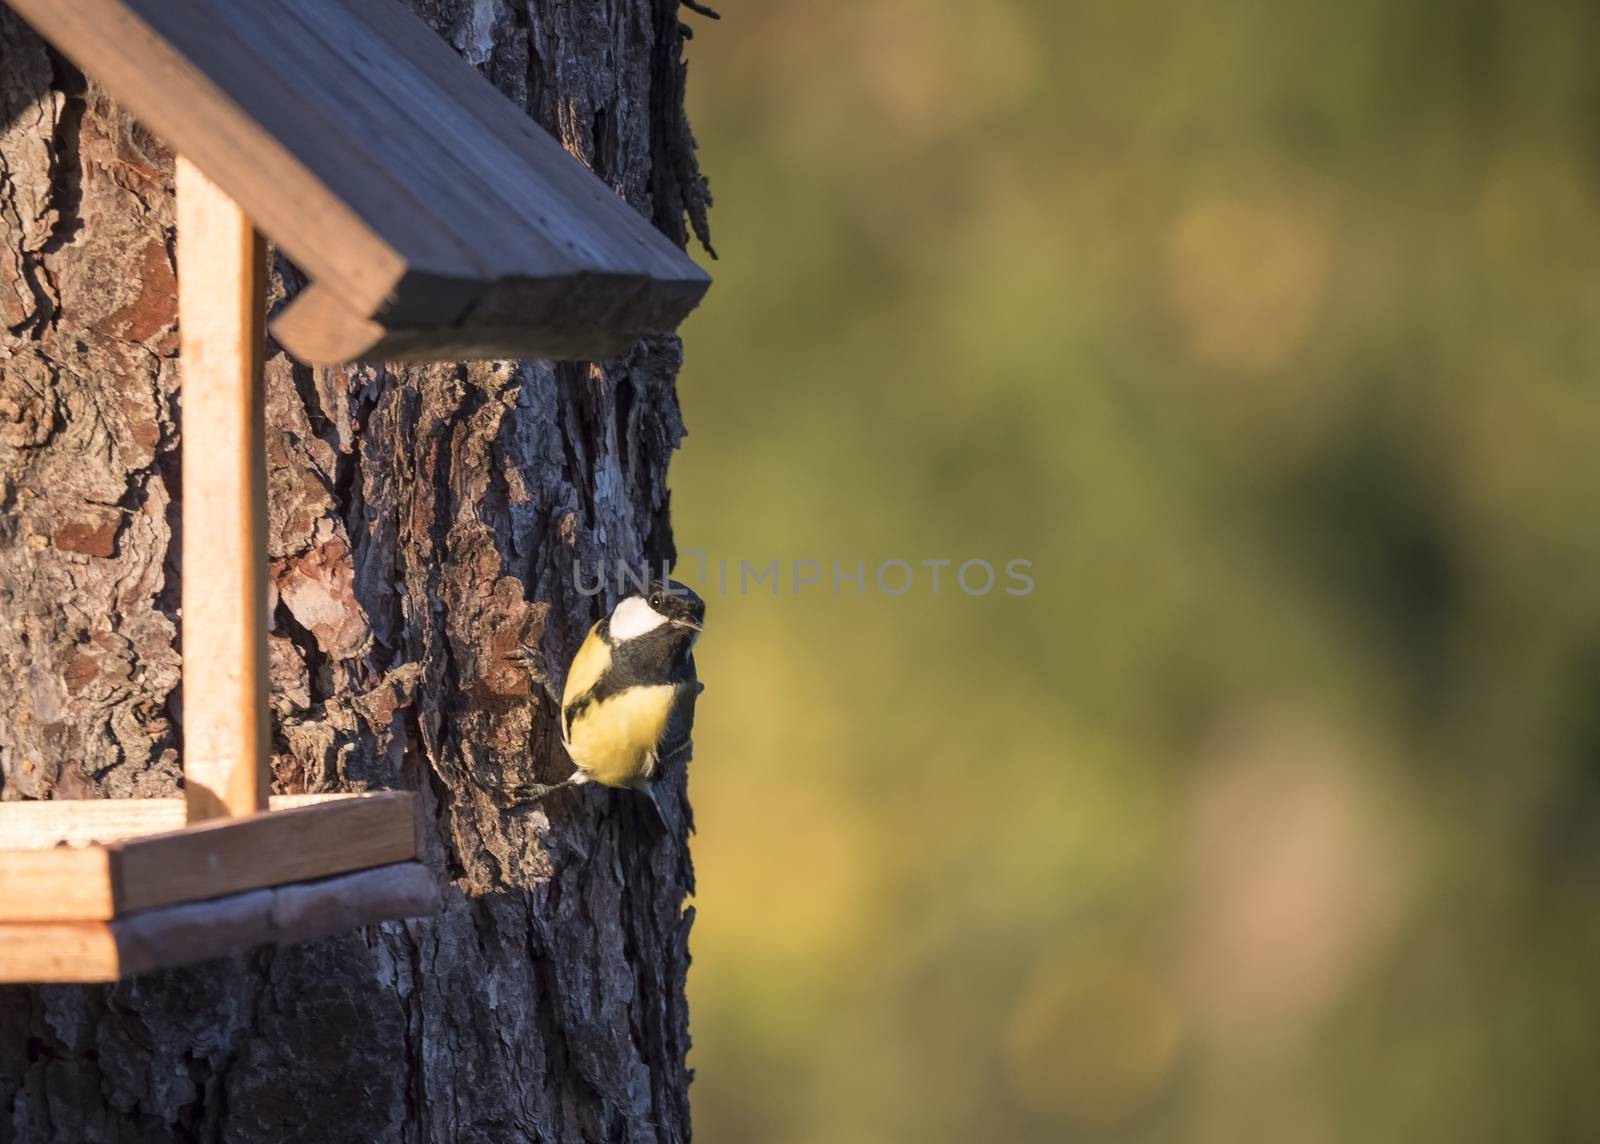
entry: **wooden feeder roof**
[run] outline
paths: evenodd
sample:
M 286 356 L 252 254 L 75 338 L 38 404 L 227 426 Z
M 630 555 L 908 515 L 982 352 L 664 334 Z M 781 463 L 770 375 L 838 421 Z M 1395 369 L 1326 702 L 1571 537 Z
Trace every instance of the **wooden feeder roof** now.
M 525 356 L 593 358 L 621 351 L 642 334 L 672 330 L 702 297 L 711 280 L 687 256 L 455 53 L 397 0 L 8 0 L 9 4 L 233 198 L 261 231 L 313 280 L 271 327 L 280 344 L 304 361 Z

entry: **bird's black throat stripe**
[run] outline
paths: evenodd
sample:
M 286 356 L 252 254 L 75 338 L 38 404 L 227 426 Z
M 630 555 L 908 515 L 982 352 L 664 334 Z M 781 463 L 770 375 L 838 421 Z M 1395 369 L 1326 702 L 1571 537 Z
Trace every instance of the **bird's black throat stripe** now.
M 696 680 L 692 648 L 694 632 L 666 624 L 622 643 L 611 643 L 608 617 L 598 627 L 596 634 L 607 643 L 611 656 L 611 666 L 593 686 L 570 703 L 564 713 L 564 728 L 568 735 L 577 716 L 589 707 L 633 687 L 689 684 Z

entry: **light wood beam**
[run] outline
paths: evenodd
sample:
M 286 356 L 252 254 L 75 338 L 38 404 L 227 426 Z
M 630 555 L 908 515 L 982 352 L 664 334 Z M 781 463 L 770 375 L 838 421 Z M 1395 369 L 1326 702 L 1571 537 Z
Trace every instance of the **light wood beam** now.
M 180 366 L 182 379 L 182 555 L 183 751 L 188 822 L 251 814 L 267 808 L 269 741 L 267 646 L 266 486 L 262 366 L 265 298 L 265 245 L 240 207 L 191 162 L 179 157 L 177 171 Z

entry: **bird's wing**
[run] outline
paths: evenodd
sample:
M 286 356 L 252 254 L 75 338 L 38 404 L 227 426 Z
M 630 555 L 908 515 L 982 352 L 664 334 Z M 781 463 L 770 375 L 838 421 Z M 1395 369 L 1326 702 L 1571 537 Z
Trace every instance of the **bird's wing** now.
M 692 679 L 677 685 L 673 706 L 655 752 L 656 763 L 651 777 L 658 780 L 671 771 L 680 769 L 687 764 L 692 754 L 692 733 L 696 702 L 700 688 L 697 682 Z

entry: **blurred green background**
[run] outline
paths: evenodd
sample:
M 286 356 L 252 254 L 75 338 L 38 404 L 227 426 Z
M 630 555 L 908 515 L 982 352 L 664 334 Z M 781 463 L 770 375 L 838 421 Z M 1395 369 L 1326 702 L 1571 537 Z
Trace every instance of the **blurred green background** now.
M 1574 0 L 1222 0 L 1175 2 L 832 0 L 771 6 L 727 2 L 719 24 L 692 16 L 690 108 L 715 195 L 716 287 L 689 326 L 682 395 L 691 436 L 672 469 L 678 541 L 733 565 L 730 595 L 700 581 L 711 607 L 693 779 L 700 883 L 691 975 L 697 1138 L 709 1144 L 1083 1140 L 1263 1144 L 1600 1140 L 1600 107 L 1600 7 Z M 968 596 L 919 567 L 913 591 L 889 597 L 872 583 L 881 560 L 1032 560 L 1033 594 Z M 739 560 L 785 562 L 780 594 L 737 594 Z M 868 563 L 867 592 L 833 594 L 831 561 Z M 823 561 L 823 583 L 792 592 L 793 560 Z

